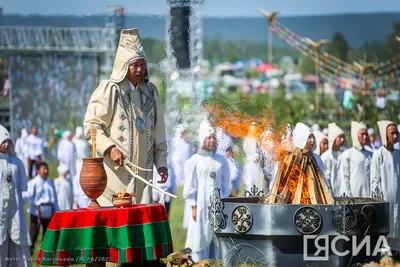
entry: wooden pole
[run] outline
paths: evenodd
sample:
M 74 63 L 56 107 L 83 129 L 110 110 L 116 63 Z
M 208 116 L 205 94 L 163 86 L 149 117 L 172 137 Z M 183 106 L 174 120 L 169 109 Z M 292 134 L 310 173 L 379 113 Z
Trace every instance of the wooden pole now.
M 314 50 L 315 56 L 315 75 L 317 78 L 317 80 L 315 86 L 315 102 L 316 114 L 316 118 L 319 119 L 320 117 L 320 105 L 319 88 L 319 73 L 318 69 L 319 61 L 319 54 L 318 49 L 316 49 Z
M 268 60 L 269 64 L 272 64 L 273 57 L 272 52 L 273 54 L 273 47 L 272 49 L 273 43 L 273 35 L 271 31 L 272 29 L 271 24 L 268 29 Z

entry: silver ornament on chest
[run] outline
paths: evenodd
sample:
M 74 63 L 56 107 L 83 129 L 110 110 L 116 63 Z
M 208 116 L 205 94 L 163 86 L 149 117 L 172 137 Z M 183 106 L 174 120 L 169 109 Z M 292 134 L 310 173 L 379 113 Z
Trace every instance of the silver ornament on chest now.
M 210 175 L 211 178 L 214 179 L 216 178 L 216 172 L 211 172 Z
M 139 132 L 143 133 L 145 130 L 145 124 L 144 120 L 140 117 L 137 117 L 135 123 L 136 128 Z

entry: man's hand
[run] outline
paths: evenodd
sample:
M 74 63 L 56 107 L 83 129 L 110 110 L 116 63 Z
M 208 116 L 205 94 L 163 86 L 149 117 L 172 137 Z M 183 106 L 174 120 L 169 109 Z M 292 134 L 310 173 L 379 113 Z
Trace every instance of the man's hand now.
M 192 217 L 195 222 L 197 218 L 197 206 L 192 206 Z
M 168 178 L 168 169 L 164 167 L 162 167 L 158 169 L 158 173 L 161 177 L 161 180 L 157 182 L 160 183 L 162 184 L 167 182 Z
M 110 159 L 114 162 L 120 165 L 121 166 L 123 166 L 123 154 L 119 151 L 117 147 L 113 147 L 110 152 L 109 155 Z

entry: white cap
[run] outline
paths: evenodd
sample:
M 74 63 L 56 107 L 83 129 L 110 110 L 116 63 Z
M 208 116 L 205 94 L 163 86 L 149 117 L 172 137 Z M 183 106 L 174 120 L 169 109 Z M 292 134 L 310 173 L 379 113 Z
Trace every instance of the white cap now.
M 208 120 L 206 120 L 200 123 L 199 132 L 199 146 L 202 147 L 205 139 L 211 135 L 216 133 L 215 132 L 215 131 Z
M 10 135 L 8 131 L 4 126 L 0 125 L 0 144 L 4 142 L 4 141 L 10 139 L 11 141 L 11 139 Z

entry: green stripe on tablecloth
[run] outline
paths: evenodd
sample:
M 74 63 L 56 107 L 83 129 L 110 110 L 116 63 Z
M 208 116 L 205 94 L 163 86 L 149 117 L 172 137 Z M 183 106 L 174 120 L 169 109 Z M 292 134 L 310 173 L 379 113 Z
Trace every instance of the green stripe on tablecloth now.
M 53 231 L 48 229 L 41 247 L 45 251 L 70 250 L 80 249 L 115 248 L 148 247 L 152 249 L 153 245 L 171 243 L 169 221 L 164 222 L 155 222 L 143 225 L 124 226 L 116 228 L 100 227 L 92 227 L 76 229 L 63 229 L 59 231 Z M 69 238 L 72 236 L 79 236 L 79 238 Z

